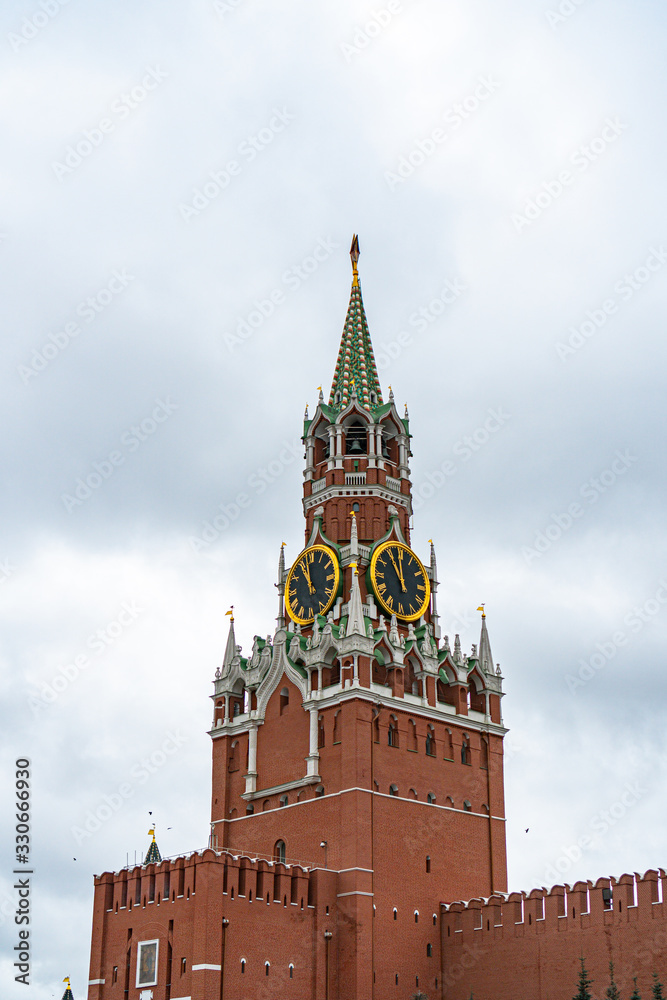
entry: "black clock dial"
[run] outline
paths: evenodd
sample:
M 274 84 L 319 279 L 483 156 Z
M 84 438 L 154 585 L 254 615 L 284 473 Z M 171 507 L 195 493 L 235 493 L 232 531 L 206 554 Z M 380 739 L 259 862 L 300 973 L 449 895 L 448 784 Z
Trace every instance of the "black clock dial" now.
M 371 559 L 370 574 L 373 589 L 382 608 L 387 612 L 407 621 L 415 620 L 421 616 L 428 606 L 430 595 L 429 580 L 423 565 L 414 553 L 405 544 L 391 541 L 382 544 L 375 551 Z
M 286 583 L 286 604 L 290 616 L 296 623 L 304 625 L 311 623 L 317 614 L 326 614 L 333 603 L 338 592 L 340 581 L 340 569 L 337 558 L 332 549 L 322 545 L 314 545 L 304 550 L 291 568 Z

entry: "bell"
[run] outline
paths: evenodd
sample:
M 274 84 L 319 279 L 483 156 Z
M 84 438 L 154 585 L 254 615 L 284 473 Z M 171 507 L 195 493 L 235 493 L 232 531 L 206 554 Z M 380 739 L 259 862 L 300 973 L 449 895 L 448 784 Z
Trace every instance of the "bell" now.
M 364 448 L 362 442 L 358 438 L 354 438 L 350 443 L 348 450 L 348 454 L 352 455 L 357 454 L 364 454 Z

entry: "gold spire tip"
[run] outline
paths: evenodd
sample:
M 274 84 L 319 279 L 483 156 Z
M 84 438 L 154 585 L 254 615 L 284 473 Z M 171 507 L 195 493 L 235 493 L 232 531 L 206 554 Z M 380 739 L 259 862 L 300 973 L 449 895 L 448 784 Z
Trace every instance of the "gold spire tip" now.
M 358 286 L 358 271 L 357 264 L 360 254 L 358 237 L 355 233 L 353 236 L 350 252 L 352 262 L 353 274 L 353 286 Z

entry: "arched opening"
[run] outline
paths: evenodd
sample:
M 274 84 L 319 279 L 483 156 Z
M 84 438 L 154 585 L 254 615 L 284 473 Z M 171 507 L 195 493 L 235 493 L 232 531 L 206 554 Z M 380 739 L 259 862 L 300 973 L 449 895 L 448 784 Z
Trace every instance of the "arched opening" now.
M 375 743 L 380 743 L 380 735 L 379 716 L 374 719 L 373 724 L 373 732 L 374 736 L 373 737 Z
M 463 764 L 470 765 L 471 763 L 471 754 L 469 738 L 464 734 L 461 747 L 461 761 Z
M 434 793 L 430 792 L 427 795 L 427 803 L 430 804 L 435 804 L 436 800 L 436 796 Z
M 389 788 L 389 795 L 392 796 L 398 796 L 398 788 L 396 784 L 391 784 Z
M 285 686 L 280 692 L 280 715 L 284 714 L 288 711 L 289 707 L 289 689 Z
M 431 871 L 431 858 L 427 854 L 426 859 L 426 873 L 430 873 Z
M 393 918 L 396 922 L 397 918 L 397 909 L 395 908 L 393 908 Z
M 325 745 L 325 739 L 324 720 L 322 715 L 318 715 L 318 748 L 323 748 Z
M 472 806 L 469 800 L 465 799 L 463 805 L 464 811 L 468 811 L 468 812 L 472 811 Z
M 432 957 L 432 946 L 429 942 L 427 945 L 427 957 Z
M 366 427 L 360 421 L 356 421 L 346 427 L 345 438 L 345 454 L 351 456 L 358 456 L 367 454 L 367 434 Z
M 234 700 L 233 705 L 233 719 L 241 714 L 241 709 L 240 704 L 238 700 Z
M 285 863 L 286 857 L 286 846 L 284 840 L 279 840 L 274 844 L 273 855 L 273 860 L 278 863 Z
M 399 748 L 399 737 L 398 722 L 395 716 L 391 715 L 388 730 L 388 746 Z
M 484 769 L 488 769 L 489 765 L 489 746 L 488 741 L 484 736 L 481 740 L 480 755 L 480 767 Z
M 266 961 L 265 964 L 265 974 L 268 978 L 269 975 L 270 965 L 269 961 Z
M 320 797 L 324 796 L 325 792 L 324 786 L 320 784 L 316 787 L 315 791 L 315 795 L 316 797 Z
M 450 730 L 446 728 L 445 732 L 444 745 L 444 759 L 453 761 L 454 758 L 452 734 Z
M 435 733 L 433 725 L 429 724 L 427 732 L 425 749 L 428 756 L 436 756 L 436 748 Z
M 283 794 L 280 798 L 280 807 L 284 807 L 288 805 L 288 796 L 287 794 Z
M 420 911 L 416 910 L 414 912 L 414 919 L 415 923 L 418 923 L 419 917 L 419 912 Z
M 409 718 L 408 723 L 408 750 L 415 752 L 418 750 L 417 739 L 417 729 L 415 721 Z
M 262 811 L 266 811 L 270 809 L 270 801 L 271 800 L 267 799 L 263 801 L 262 807 Z
M 341 711 L 337 710 L 334 716 L 333 737 L 333 743 L 336 744 L 341 742 L 341 719 L 340 721 Z
M 245 959 L 241 959 L 241 974 L 245 974 L 246 961 Z
M 231 743 L 229 755 L 228 770 L 229 772 L 233 772 L 239 770 L 239 741 L 236 740 Z

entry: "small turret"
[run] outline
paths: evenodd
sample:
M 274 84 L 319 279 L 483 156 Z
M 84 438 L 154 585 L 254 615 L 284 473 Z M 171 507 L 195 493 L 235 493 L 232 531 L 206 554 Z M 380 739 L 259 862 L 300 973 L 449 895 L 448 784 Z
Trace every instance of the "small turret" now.
M 62 1000 L 74 1000 L 73 994 L 71 988 L 70 977 L 65 977 L 62 981 L 66 984 L 66 988 L 62 998 Z
M 151 863 L 160 863 L 162 859 L 155 837 L 155 825 L 147 832 L 152 838 L 151 844 L 150 844 L 144 860 L 144 865 L 147 865 Z
M 349 604 L 348 620 L 346 632 L 347 637 L 354 635 L 366 636 L 362 602 L 359 584 L 357 562 L 351 564 L 352 573 L 351 594 Z
M 481 668 L 486 675 L 494 675 L 494 665 L 486 623 L 486 616 L 483 603 L 477 610 L 482 610 L 480 642 L 479 643 L 479 660 Z

